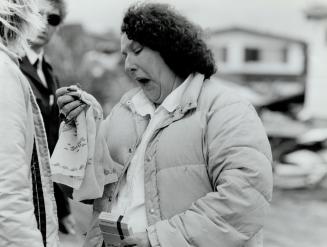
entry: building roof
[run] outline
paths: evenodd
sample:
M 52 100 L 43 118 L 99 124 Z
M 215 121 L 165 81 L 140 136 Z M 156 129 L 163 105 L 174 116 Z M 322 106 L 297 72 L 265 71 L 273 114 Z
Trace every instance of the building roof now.
M 308 9 L 305 10 L 306 17 L 309 19 L 313 19 L 318 20 L 327 19 L 327 5 L 319 4 L 318 4 L 310 6 Z
M 209 37 L 210 37 L 223 34 L 235 32 L 241 32 L 253 35 L 258 36 L 275 39 L 280 40 L 282 40 L 290 42 L 299 43 L 303 45 L 306 45 L 306 42 L 302 40 L 285 36 L 277 34 L 270 33 L 265 31 L 261 31 L 249 28 L 234 26 L 236 27 L 231 27 L 212 31 L 209 33 Z

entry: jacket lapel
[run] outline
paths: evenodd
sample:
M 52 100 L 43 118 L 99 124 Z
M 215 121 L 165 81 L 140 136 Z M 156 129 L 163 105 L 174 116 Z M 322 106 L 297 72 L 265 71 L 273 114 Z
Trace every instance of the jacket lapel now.
M 53 94 L 55 94 L 55 92 L 58 87 L 56 79 L 54 77 L 52 67 L 46 60 L 47 59 L 43 58 L 42 66 L 43 72 L 47 82 L 48 88 L 49 91 Z
M 56 79 L 54 78 L 52 69 L 51 65 L 47 62 L 45 58 L 43 58 L 42 67 L 45 78 L 47 82 L 48 87 L 49 88 L 45 87 L 37 73 L 37 71 L 33 65 L 30 62 L 26 56 L 20 60 L 20 67 L 22 71 L 28 78 L 30 82 L 34 84 L 34 86 L 38 88 L 38 90 L 48 92 L 48 94 L 54 94 L 58 87 L 58 83 Z
M 33 80 L 37 81 L 41 84 L 42 84 L 40 79 L 36 71 L 36 70 L 30 62 L 26 56 L 20 60 L 20 67 L 24 74 L 32 78 L 33 78 Z

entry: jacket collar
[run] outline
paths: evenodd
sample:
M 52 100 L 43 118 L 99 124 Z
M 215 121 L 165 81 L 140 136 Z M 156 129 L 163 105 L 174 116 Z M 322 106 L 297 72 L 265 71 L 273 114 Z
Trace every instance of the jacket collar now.
M 194 73 L 189 76 L 189 83 L 185 90 L 183 95 L 181 99 L 180 107 L 181 111 L 183 114 L 189 110 L 192 109 L 196 108 L 198 104 L 198 100 L 204 81 L 204 74 Z
M 36 69 L 35 69 L 30 61 L 27 56 L 25 56 L 19 60 L 20 64 L 22 70 L 28 74 L 34 77 L 34 79 L 38 80 L 38 81 L 40 80 L 36 72 Z M 42 62 L 44 66 L 45 66 L 51 71 L 53 70 L 52 66 L 47 62 L 47 58 L 43 56 Z
M 178 109 L 184 114 L 189 110 L 197 107 L 198 98 L 199 98 L 204 80 L 204 75 L 197 73 L 196 73 L 189 75 L 189 76 L 185 82 L 187 82 L 187 84 L 185 88 L 181 98 L 180 105 L 176 107 L 176 111 Z M 120 103 L 127 106 L 133 111 L 135 111 L 135 108 L 133 106 L 132 102 L 132 98 L 142 90 L 140 87 L 138 87 L 133 89 L 128 92 L 121 98 Z
M 172 113 L 173 112 L 180 106 L 182 98 L 186 89 L 189 85 L 192 77 L 190 76 L 176 88 L 166 97 L 162 103 L 158 108 L 161 107 L 165 108 L 168 112 Z
M 147 98 L 143 91 L 144 90 L 141 90 L 131 98 L 131 101 L 134 108 L 137 113 L 142 116 L 150 115 L 152 116 L 155 111 L 155 107 L 153 103 Z
M 40 79 L 35 68 L 33 66 L 27 57 L 28 56 L 24 56 L 20 61 L 20 67 L 22 71 L 26 74 L 30 76 L 35 80 L 41 83 L 40 80 Z
M 43 48 L 40 52 L 41 53 L 36 53 L 35 51 L 30 48 L 26 50 L 26 56 L 30 63 L 30 64 L 34 65 L 38 60 L 41 65 L 43 61 L 44 52 Z
M 6 49 L 1 47 L 1 44 L 0 47 L 0 52 L 2 52 L 8 56 L 15 64 L 19 65 L 18 59 L 19 57 L 14 53 L 9 50 L 10 49 L 6 50 Z

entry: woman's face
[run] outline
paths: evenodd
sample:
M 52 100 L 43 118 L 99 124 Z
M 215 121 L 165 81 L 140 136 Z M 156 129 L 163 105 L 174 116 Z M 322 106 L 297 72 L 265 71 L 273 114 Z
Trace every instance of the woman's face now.
M 127 35 L 124 32 L 121 37 L 121 52 L 125 60 L 125 71 L 139 84 L 150 101 L 156 104 L 161 104 L 166 97 L 181 83 L 181 79 L 169 68 L 162 58 L 158 52 L 146 47 L 135 41 L 128 39 Z

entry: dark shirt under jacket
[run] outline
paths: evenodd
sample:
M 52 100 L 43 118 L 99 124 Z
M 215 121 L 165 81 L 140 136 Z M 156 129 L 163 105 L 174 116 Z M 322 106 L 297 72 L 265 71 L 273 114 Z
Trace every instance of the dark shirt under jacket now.
M 32 65 L 26 56 L 21 59 L 20 64 L 20 68 L 28 80 L 30 84 L 41 112 L 43 119 L 47 136 L 49 151 L 51 155 L 55 147 L 58 137 L 60 121 L 59 116 L 59 110 L 56 101 L 55 93 L 59 86 L 58 80 L 53 73 L 52 66 L 48 63 L 47 63 L 45 58 L 42 59 L 42 68 L 48 87 L 45 87 L 42 82 L 37 73 L 36 67 Z M 58 217 L 60 219 L 70 214 L 70 210 L 67 196 L 63 192 L 61 188 L 54 182 L 54 190 L 55 198 L 57 203 Z

